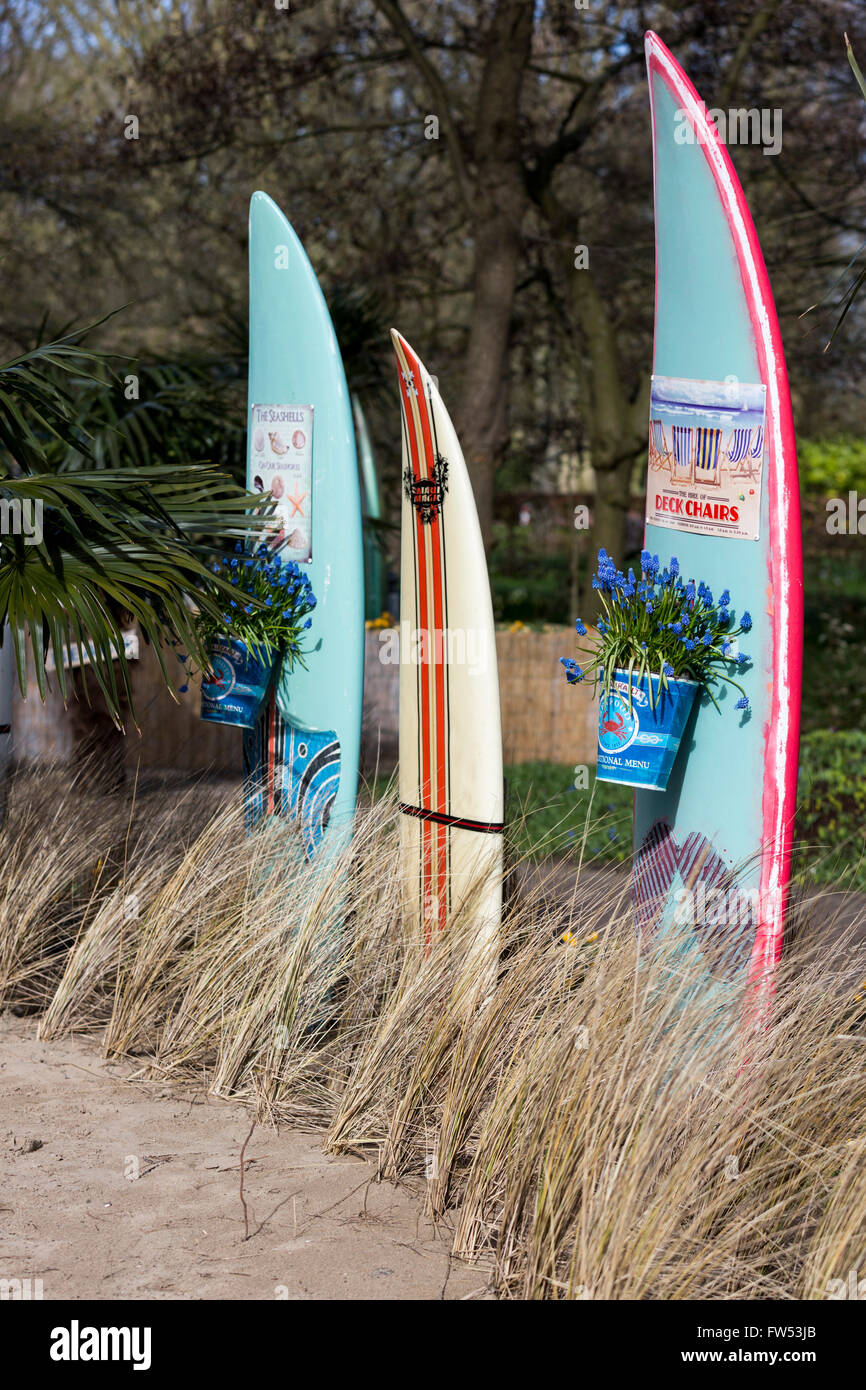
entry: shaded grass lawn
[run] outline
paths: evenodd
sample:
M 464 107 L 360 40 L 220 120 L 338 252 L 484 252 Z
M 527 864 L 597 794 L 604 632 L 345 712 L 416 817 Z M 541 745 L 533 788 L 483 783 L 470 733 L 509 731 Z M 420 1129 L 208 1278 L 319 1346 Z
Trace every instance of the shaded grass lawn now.
M 584 863 L 624 863 L 631 857 L 633 789 L 596 780 L 591 768 L 588 788 L 575 787 L 574 768 L 542 761 L 506 766 L 506 819 L 510 853 L 513 858 L 579 857 L 585 834 Z M 802 739 L 797 833 L 797 871 L 813 883 L 866 892 L 866 860 L 863 853 L 866 830 L 866 732 L 850 731 L 814 731 Z

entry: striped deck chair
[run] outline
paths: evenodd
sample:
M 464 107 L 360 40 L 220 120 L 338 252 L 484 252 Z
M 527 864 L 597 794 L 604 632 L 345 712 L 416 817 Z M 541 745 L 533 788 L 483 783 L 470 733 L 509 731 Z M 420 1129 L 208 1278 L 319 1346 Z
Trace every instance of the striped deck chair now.
M 662 422 L 658 420 L 652 420 L 650 435 L 650 468 L 670 470 L 672 455 L 667 443 Z
M 727 455 L 728 464 L 733 466 L 731 470 L 731 480 L 745 480 L 756 481 L 759 477 L 763 452 L 764 432 L 763 427 L 758 427 L 754 430 L 747 428 L 733 429 Z
M 694 472 L 695 482 L 712 486 L 721 486 L 720 452 L 721 429 L 712 427 L 696 427 L 695 463 Z
M 732 472 L 736 471 L 736 466 L 747 460 L 750 452 L 752 440 L 752 432 L 750 428 L 733 428 L 727 451 L 727 460 Z
M 694 481 L 693 437 L 693 428 L 689 426 L 680 426 L 674 425 L 672 429 L 673 445 L 673 458 L 672 481 L 690 483 Z

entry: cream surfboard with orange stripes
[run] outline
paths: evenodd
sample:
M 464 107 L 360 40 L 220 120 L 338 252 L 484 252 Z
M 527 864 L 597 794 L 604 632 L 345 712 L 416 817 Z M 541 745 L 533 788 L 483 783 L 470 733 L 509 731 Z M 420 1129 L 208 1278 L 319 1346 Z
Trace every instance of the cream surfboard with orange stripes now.
M 393 331 L 402 411 L 402 505 L 399 741 L 399 780 L 404 918 L 427 946 L 460 915 L 471 927 L 471 937 L 489 964 L 496 960 L 501 914 L 503 787 L 500 706 L 493 616 L 485 554 L 470 481 L 457 436 L 434 381 L 407 341 Z

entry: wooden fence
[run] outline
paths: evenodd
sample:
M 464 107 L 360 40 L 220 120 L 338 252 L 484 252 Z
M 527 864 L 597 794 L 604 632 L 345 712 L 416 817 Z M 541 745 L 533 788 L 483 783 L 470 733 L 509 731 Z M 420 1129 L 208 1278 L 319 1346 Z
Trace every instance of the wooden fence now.
M 544 760 L 570 765 L 595 763 L 596 707 L 587 688 L 567 686 L 558 657 L 575 653 L 573 628 L 544 631 L 500 631 L 496 637 L 502 711 L 504 759 L 508 763 Z M 142 657 L 133 667 L 133 693 L 141 734 L 130 726 L 125 738 L 126 766 L 238 774 L 241 766 L 241 733 L 229 727 L 205 723 L 199 719 L 199 689 L 195 682 L 174 701 L 164 687 L 155 653 L 142 644 Z M 394 638 L 384 630 L 367 630 L 362 753 L 363 769 L 390 771 L 396 763 L 399 665 L 393 660 Z M 31 671 L 30 694 L 25 703 L 16 692 L 13 705 L 13 756 L 19 761 L 70 762 L 75 750 L 73 720 L 56 691 L 40 703 Z M 177 670 L 176 686 L 183 684 L 182 669 L 169 654 Z M 392 660 L 381 659 L 390 651 Z

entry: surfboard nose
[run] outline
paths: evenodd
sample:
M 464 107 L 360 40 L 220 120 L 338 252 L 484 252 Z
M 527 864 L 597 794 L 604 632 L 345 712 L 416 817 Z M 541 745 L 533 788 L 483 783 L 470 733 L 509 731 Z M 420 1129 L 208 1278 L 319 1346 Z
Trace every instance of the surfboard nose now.
M 645 32 L 644 41 L 645 58 L 649 59 L 650 55 L 671 57 L 670 51 L 658 34 L 651 30 Z

